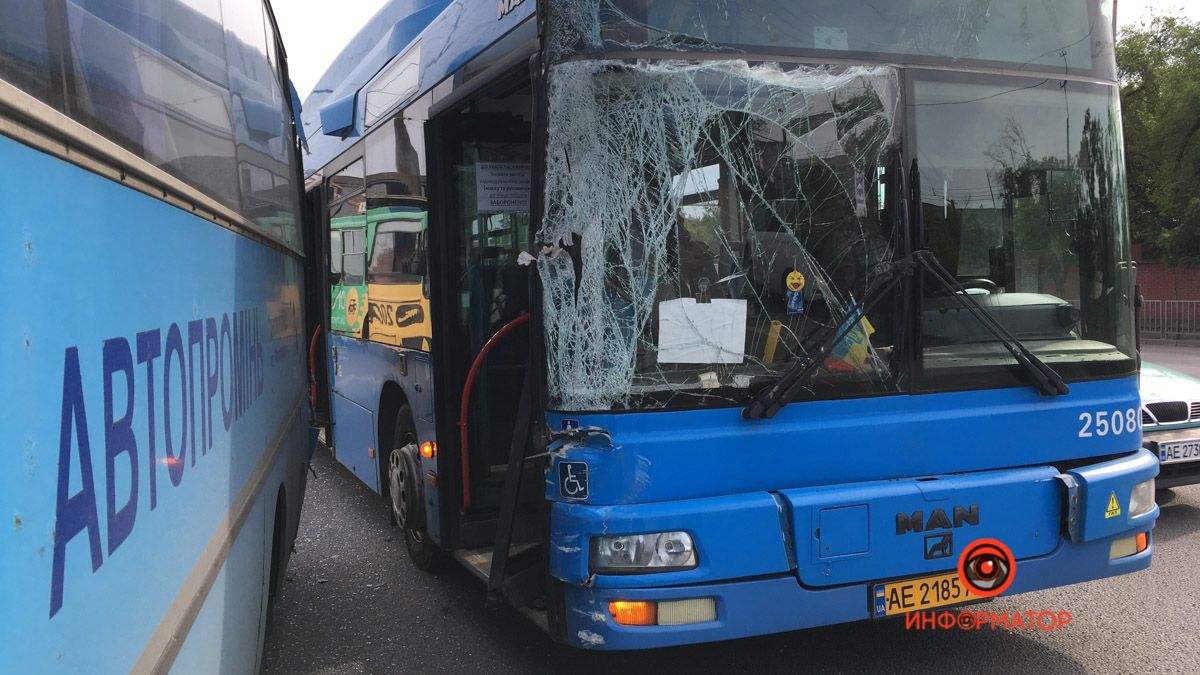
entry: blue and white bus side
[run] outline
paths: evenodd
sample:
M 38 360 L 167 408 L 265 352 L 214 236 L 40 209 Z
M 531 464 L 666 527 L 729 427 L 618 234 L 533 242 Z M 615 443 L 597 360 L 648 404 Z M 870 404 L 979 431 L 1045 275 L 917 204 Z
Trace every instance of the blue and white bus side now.
M 0 329 L 0 445 L 9 449 L 0 463 L 0 570 L 7 582 L 0 600 L 0 627 L 7 637 L 0 658 L 2 672 L 254 672 L 258 667 L 273 587 L 281 579 L 298 525 L 310 451 L 303 259 L 295 217 L 299 196 L 290 96 L 273 18 L 266 3 L 228 0 L 205 10 L 183 1 L 106 3 L 37 0 L 0 5 L 0 238 L 3 248 L 0 281 L 9 291 L 5 324 Z

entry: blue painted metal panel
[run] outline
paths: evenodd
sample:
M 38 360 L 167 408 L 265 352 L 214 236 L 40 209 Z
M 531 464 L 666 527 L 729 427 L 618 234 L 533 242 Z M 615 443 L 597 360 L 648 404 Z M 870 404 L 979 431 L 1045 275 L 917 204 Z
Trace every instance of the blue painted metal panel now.
M 1134 486 L 1155 477 L 1158 473 L 1160 465 L 1156 456 L 1148 450 L 1142 449 L 1134 456 L 1074 469 L 1068 472 L 1079 483 L 1077 510 L 1077 534 L 1081 541 L 1089 541 L 1109 536 L 1157 520 L 1158 506 L 1152 512 L 1132 518 L 1129 508 L 1130 498 Z M 1115 500 L 1117 507 L 1115 515 L 1110 509 L 1110 500 Z
M 395 24 L 412 15 L 429 7 L 444 7 L 449 0 L 389 0 L 378 11 L 347 44 L 326 70 L 304 102 L 306 106 L 320 107 L 324 101 L 347 81 L 350 75 L 367 59 L 367 55 L 392 31 Z M 376 65 L 376 70 L 384 64 L 381 62 Z
M 380 491 L 377 445 L 376 437 L 377 423 L 376 418 L 372 411 L 353 402 L 335 391 L 332 401 L 333 409 L 336 459 L 376 493 Z
M 847 555 L 866 553 L 870 552 L 870 507 L 865 504 L 819 509 L 817 513 L 817 527 L 813 533 L 817 540 L 817 553 L 820 558 L 832 558 Z
M 0 136 L 0 282 L 9 290 L 0 359 L 6 370 L 0 389 L 0 460 L 0 574 L 11 581 L 0 610 L 0 629 L 12 637 L 0 652 L 0 671 L 127 672 L 141 653 L 210 541 L 228 531 L 222 520 L 265 452 L 281 445 L 280 474 L 302 479 L 306 448 L 306 348 L 299 309 L 301 262 L 164 203 Z M 257 654 L 258 630 L 263 593 L 221 595 L 221 611 L 247 618 L 197 633 L 196 649 Z M 248 523 L 249 556 L 261 568 L 260 527 Z M 225 578 L 242 557 L 228 561 Z M 253 662 L 236 664 L 235 669 L 253 669 Z M 274 488 L 262 498 L 274 504 Z
M 755 493 L 709 499 L 689 500 L 631 506 L 590 506 L 558 503 L 553 505 L 551 513 L 551 540 L 554 544 L 550 574 L 569 583 L 582 583 L 588 580 L 598 586 L 639 587 L 701 582 L 786 572 L 790 567 L 777 503 L 769 493 Z M 641 575 L 591 575 L 588 565 L 591 538 L 605 534 L 634 534 L 684 530 L 692 535 L 699 565 L 692 570 Z
M 356 93 L 350 93 L 326 103 L 320 110 L 319 114 L 322 133 L 326 135 L 348 136 L 353 134 Z
M 333 390 L 333 434 L 337 459 L 377 492 L 382 491 L 376 475 L 368 477 L 369 470 L 362 465 L 362 458 L 367 458 L 367 448 L 374 448 L 378 451 L 371 464 L 386 457 L 390 439 L 378 439 L 378 421 L 383 413 L 380 408 L 384 388 L 389 382 L 399 387 L 412 409 L 419 442 L 436 441 L 433 411 L 432 366 L 429 353 L 399 348 L 331 333 L 330 344 L 338 356 L 330 359 Z M 440 521 L 436 503 L 438 492 L 436 485 L 425 484 L 427 528 L 434 541 L 440 541 Z M 422 473 L 436 472 L 436 459 L 421 459 Z
M 792 576 L 782 576 L 744 581 L 650 588 L 626 588 L 569 586 L 565 587 L 567 642 L 577 647 L 610 650 L 653 648 L 730 639 L 868 619 L 870 584 L 856 584 L 823 589 L 805 588 Z M 1112 538 L 1076 544 L 1063 542 L 1047 556 L 1018 561 L 1012 586 L 1004 594 L 1011 595 L 1143 570 L 1150 566 L 1153 544 L 1143 553 L 1116 560 L 1108 560 Z M 607 610 L 611 600 L 668 600 L 709 597 L 716 599 L 717 620 L 693 625 L 636 627 L 616 624 Z M 990 611 L 990 605 L 982 604 L 969 608 L 976 611 Z
M 337 100 L 356 93 L 392 58 L 401 52 L 418 37 L 422 43 L 420 84 L 412 99 L 419 97 L 510 31 L 534 15 L 536 2 L 527 0 L 499 19 L 496 2 L 488 0 L 433 0 L 426 2 L 407 0 L 395 0 L 377 15 L 347 47 L 321 79 L 312 95 L 303 102 L 306 112 L 302 119 L 310 150 L 304 157 L 306 176 L 311 175 L 350 147 L 363 132 L 365 96 L 357 96 L 354 134 L 346 139 L 324 135 L 319 111 L 326 101 Z M 417 35 L 418 25 L 428 25 Z
M 955 568 L 961 547 L 978 538 L 999 538 L 1020 558 L 1047 554 L 1058 544 L 1062 519 L 1061 504 L 1065 502 L 1065 489 L 1052 466 L 940 476 L 922 480 L 907 479 L 785 490 L 780 493 L 791 505 L 799 575 L 804 584 L 822 586 L 942 571 Z M 824 556 L 818 544 L 827 532 L 820 513 L 823 509 L 863 503 L 870 505 L 870 550 L 832 558 Z M 926 559 L 924 535 L 929 532 L 951 533 L 952 545 L 947 556 Z
M 866 590 L 860 586 L 815 590 L 803 589 L 792 576 L 777 576 L 772 578 L 737 582 L 645 589 L 567 587 L 565 594 L 566 606 L 567 642 L 573 646 L 592 649 L 616 650 L 649 648 L 730 639 L 854 621 L 866 618 Z M 641 627 L 623 626 L 615 623 L 609 614 L 608 603 L 613 600 L 673 600 L 706 597 L 716 598 L 717 621 L 689 625 Z
M 1043 398 L 1032 387 L 907 396 L 799 403 L 787 406 L 772 420 L 744 420 L 738 408 L 667 412 L 585 414 L 550 413 L 546 416 L 549 429 L 561 429 L 563 418 L 578 420 L 582 427 L 604 429 L 612 438 L 597 434 L 566 443 L 553 461 L 587 461 L 590 480 L 589 504 L 621 504 L 662 501 L 758 491 L 976 471 L 1129 453 L 1141 448 L 1141 432 L 1079 438 L 1080 416 L 1085 411 L 1139 409 L 1136 377 L 1116 380 L 1072 383 L 1070 395 Z M 545 485 L 548 500 L 561 499 L 553 470 Z

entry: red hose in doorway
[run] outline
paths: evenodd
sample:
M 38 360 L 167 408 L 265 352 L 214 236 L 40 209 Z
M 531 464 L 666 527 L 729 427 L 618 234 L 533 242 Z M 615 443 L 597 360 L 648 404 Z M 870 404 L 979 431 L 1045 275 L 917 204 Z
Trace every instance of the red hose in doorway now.
M 315 412 L 316 408 L 317 392 L 317 382 L 315 372 L 315 351 L 323 325 L 319 323 L 312 336 L 309 346 L 309 364 L 310 386 L 310 400 L 311 410 Z
M 471 504 L 471 491 L 470 468 L 468 449 L 469 436 L 467 423 L 470 400 L 474 382 L 483 363 L 488 355 L 502 338 L 513 330 L 529 321 L 531 315 L 526 311 L 499 329 L 485 344 L 473 361 L 465 382 L 460 405 L 460 416 L 458 422 L 460 433 L 460 454 L 462 474 L 462 488 L 463 492 L 461 509 L 463 513 L 467 512 Z

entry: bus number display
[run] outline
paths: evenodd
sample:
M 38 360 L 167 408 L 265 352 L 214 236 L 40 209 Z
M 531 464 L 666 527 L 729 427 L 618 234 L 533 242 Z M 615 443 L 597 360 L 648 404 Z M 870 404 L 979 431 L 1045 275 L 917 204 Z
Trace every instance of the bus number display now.
M 1108 411 L 1084 412 L 1079 415 L 1081 427 L 1078 433 L 1078 438 L 1104 437 L 1110 435 L 1118 436 L 1126 432 L 1134 432 L 1140 429 L 1140 418 L 1136 409 L 1130 408 L 1123 411 L 1119 410 Z

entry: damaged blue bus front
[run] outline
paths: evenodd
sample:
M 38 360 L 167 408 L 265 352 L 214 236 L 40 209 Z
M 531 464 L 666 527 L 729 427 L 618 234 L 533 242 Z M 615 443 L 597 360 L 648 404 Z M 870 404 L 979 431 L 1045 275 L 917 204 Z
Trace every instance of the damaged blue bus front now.
M 587 649 L 634 649 L 715 640 L 910 613 L 1141 570 L 1151 564 L 1156 462 L 1141 446 L 1125 173 L 1110 0 L 1006 0 L 780 1 L 504 0 L 392 0 L 343 52 L 306 103 L 308 221 L 325 250 L 331 291 L 355 285 L 359 296 L 326 314 L 330 450 L 364 483 L 384 496 L 412 564 L 429 570 L 451 555 L 486 582 L 490 598 L 517 606 L 558 640 Z M 365 214 L 407 213 L 427 228 L 369 228 Z M 383 287 L 402 283 L 420 301 L 400 312 Z M 428 321 L 428 340 L 397 344 L 387 335 Z M 985 540 L 1003 554 L 968 567 L 972 544 Z
M 1123 156 L 1110 1 L 1080 0 L 1020 11 L 1011 0 L 990 3 L 894 2 L 885 9 L 814 0 L 746 6 L 601 0 L 542 6 L 544 146 L 535 319 L 544 348 L 549 570 L 559 639 L 586 648 L 631 649 L 725 639 L 894 615 L 985 598 L 952 582 L 965 547 L 981 539 L 999 540 L 1012 554 L 1007 595 L 1143 570 L 1151 561 L 1156 458 L 1142 449 Z

